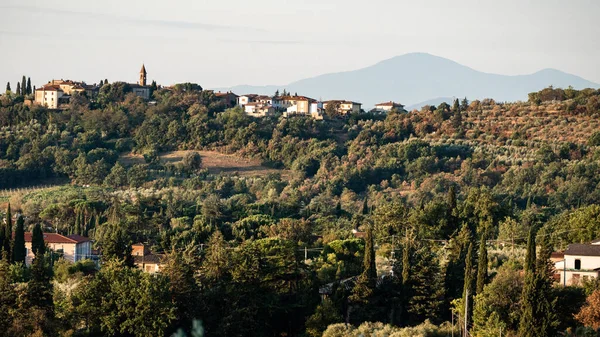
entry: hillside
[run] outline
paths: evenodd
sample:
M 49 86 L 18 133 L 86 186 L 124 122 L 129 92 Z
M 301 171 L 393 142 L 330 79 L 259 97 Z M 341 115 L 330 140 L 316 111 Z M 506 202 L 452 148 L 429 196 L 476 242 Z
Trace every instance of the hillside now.
M 444 58 L 424 53 L 411 53 L 389 59 L 359 70 L 328 74 L 300 80 L 286 85 L 268 86 L 239 86 L 217 89 L 222 91 L 230 90 L 239 94 L 253 93 L 272 94 L 277 90 L 286 89 L 290 92 L 297 92 L 318 99 L 349 99 L 363 103 L 365 109 L 369 109 L 378 102 L 393 100 L 408 106 L 440 97 L 467 97 L 472 100 L 492 97 L 498 101 L 515 101 L 527 99 L 527 93 L 540 90 L 551 85 L 564 88 L 571 86 L 577 89 L 588 88 L 596 88 L 600 86 L 583 78 L 552 69 L 545 69 L 531 74 L 512 76 L 484 73 Z

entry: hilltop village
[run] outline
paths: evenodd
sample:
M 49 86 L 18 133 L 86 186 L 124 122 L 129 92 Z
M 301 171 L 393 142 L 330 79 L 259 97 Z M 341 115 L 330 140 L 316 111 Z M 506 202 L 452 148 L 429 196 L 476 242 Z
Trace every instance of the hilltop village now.
M 316 120 L 322 120 L 327 111 L 331 115 L 346 116 L 350 114 L 359 114 L 365 112 L 361 103 L 349 100 L 339 99 L 322 101 L 301 95 L 288 93 L 284 89 L 282 93 L 276 92 L 273 96 L 254 94 L 238 94 L 231 92 L 213 92 L 216 98 L 222 102 L 225 108 L 241 107 L 247 115 L 254 117 L 274 116 L 279 113 L 285 117 L 295 115 L 311 116 Z M 51 109 L 60 109 L 68 107 L 71 97 L 75 94 L 84 94 L 90 99 L 96 99 L 103 85 L 108 84 L 107 79 L 91 85 L 86 83 L 69 80 L 59 80 L 53 79 L 41 87 L 34 90 L 35 93 L 33 103 L 41 105 Z M 131 92 L 145 100 L 151 101 L 153 92 L 159 88 L 168 90 L 174 87 L 159 87 L 154 80 L 151 84 L 147 84 L 147 73 L 145 65 L 141 66 L 138 83 L 126 83 Z M 367 112 L 378 114 L 385 114 L 393 109 L 403 111 L 404 105 L 390 101 L 377 104 Z

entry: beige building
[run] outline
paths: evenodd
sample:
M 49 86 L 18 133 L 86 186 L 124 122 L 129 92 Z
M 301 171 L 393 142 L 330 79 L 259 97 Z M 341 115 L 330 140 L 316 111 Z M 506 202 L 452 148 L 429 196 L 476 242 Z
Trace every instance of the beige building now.
M 238 95 L 237 95 L 232 92 L 215 92 L 214 94 L 216 98 L 222 102 L 224 104 L 225 108 L 231 108 L 235 107 L 238 103 Z
M 327 101 L 323 102 L 323 107 L 326 111 L 327 107 L 331 104 L 333 104 L 338 107 L 337 108 L 337 113 L 341 115 L 345 115 L 355 113 L 360 113 L 361 111 L 362 104 L 360 103 L 350 101 L 340 100 L 329 100 L 331 101 Z
M 81 94 L 85 94 L 89 98 L 94 98 L 97 96 L 99 89 L 96 85 L 88 85 L 84 82 L 77 82 L 69 80 L 53 80 L 35 91 L 35 103 L 48 107 L 50 109 L 58 109 L 63 105 L 68 104 L 72 95 L 76 93 Z
M 64 259 L 73 263 L 85 259 L 92 259 L 91 246 L 92 242 L 87 238 L 82 236 L 76 235 L 63 236 L 63 235 L 56 233 L 43 233 L 45 245 L 54 252 L 61 254 Z M 31 247 L 32 247 L 32 232 L 25 232 L 26 264 L 30 265 L 35 257 Z
M 281 97 L 277 97 L 273 98 L 273 106 L 278 109 L 286 110 L 287 114 L 285 115 L 302 114 L 306 115 L 310 114 L 310 107 L 311 103 L 316 101 L 314 99 L 303 96 L 285 96 Z
M 155 254 L 151 253 L 148 247 L 141 243 L 132 245 L 132 255 L 134 260 L 134 264 L 145 272 L 152 274 L 160 272 L 164 255 L 162 254 Z
M 150 99 L 151 92 L 150 88 L 147 84 L 147 72 L 145 68 L 145 65 L 143 64 L 139 74 L 139 80 L 137 84 L 129 84 L 134 94 L 146 100 Z
M 59 100 L 65 95 L 64 91 L 57 85 L 53 85 L 47 84 L 40 88 L 36 89 L 35 94 L 35 101 L 37 104 L 45 106 L 50 109 L 58 109 L 59 104 Z M 62 98 L 61 102 L 65 100 Z
M 258 102 L 250 102 L 252 103 L 247 103 L 244 107 L 244 109 L 245 113 L 249 116 L 256 117 L 260 117 L 271 116 L 275 114 L 275 109 L 273 106 Z

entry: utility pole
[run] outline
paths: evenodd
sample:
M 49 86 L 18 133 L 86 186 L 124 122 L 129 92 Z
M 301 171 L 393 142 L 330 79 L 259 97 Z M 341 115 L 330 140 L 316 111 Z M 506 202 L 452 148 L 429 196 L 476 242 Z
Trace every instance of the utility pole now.
M 451 312 L 452 330 L 451 328 L 451 331 L 452 337 L 454 337 L 454 330 L 455 326 L 454 321 L 454 312 Z
M 468 311 L 469 301 L 468 302 L 469 295 L 469 290 L 467 286 L 466 289 L 467 287 L 465 294 L 465 310 L 464 329 L 464 337 L 468 337 Z
M 395 245 L 394 243 L 395 239 L 395 235 L 392 235 L 392 243 L 391 260 L 392 265 L 391 270 L 391 274 L 392 278 L 394 276 L 394 272 L 395 256 Z
M 305 256 L 304 261 L 306 265 L 307 262 L 307 258 L 308 260 L 307 255 L 307 248 L 305 245 L 304 252 L 304 258 Z

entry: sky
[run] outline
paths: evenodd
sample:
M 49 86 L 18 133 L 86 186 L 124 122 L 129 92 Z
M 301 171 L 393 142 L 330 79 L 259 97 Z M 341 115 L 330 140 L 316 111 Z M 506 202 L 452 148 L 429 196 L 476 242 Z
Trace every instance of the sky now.
M 600 10 L 600 0 L 419 0 L 223 0 L 219 1 L 189 0 L 120 0 L 80 1 L 0 0 L 0 86 L 9 81 L 15 88 L 22 75 L 30 76 L 33 84 L 38 86 L 52 79 L 69 79 L 94 83 L 100 80 L 136 82 L 142 63 L 146 65 L 149 79 L 164 85 L 193 81 L 207 88 L 241 85 L 280 85 L 322 74 L 363 68 L 392 57 L 413 52 L 424 52 L 451 59 L 480 71 L 509 75 L 528 74 L 546 68 L 555 68 L 600 83 L 600 25 L 597 21 Z

